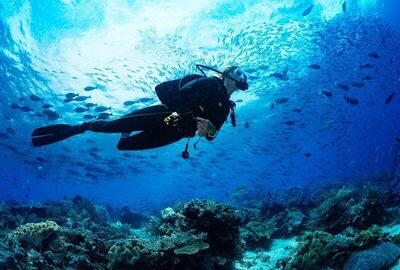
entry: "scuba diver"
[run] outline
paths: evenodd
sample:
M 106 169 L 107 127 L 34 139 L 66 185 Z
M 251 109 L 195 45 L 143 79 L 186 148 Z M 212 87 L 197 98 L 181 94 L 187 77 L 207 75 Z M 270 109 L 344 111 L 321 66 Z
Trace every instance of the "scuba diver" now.
M 237 90 L 248 90 L 247 74 L 236 66 L 229 66 L 222 72 L 207 66 L 195 65 L 204 75 L 191 74 L 175 80 L 163 82 L 155 87 L 156 93 L 162 104 L 150 106 L 133 112 L 114 120 L 96 120 L 76 125 L 58 124 L 35 129 L 32 134 L 32 145 L 37 146 L 48 145 L 88 131 L 106 133 L 122 133 L 117 146 L 118 150 L 144 150 L 164 146 L 175 142 L 183 138 L 188 138 L 185 149 L 181 154 L 184 159 L 189 158 L 188 147 L 190 139 L 197 134 L 201 137 L 194 145 L 195 149 L 199 140 L 204 137 L 211 142 L 215 137 L 230 113 L 232 125 L 236 126 L 234 113 L 235 103 L 228 98 Z M 216 72 L 217 76 L 207 77 L 202 68 Z M 131 136 L 132 131 L 141 131 Z

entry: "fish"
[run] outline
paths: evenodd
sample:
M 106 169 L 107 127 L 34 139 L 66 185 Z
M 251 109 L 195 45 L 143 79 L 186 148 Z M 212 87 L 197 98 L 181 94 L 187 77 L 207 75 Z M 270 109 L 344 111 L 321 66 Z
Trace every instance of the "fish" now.
M 30 100 L 35 101 L 43 101 L 43 99 L 36 95 L 33 94 L 29 96 Z
M 44 109 L 48 109 L 54 106 L 49 104 L 45 104 L 41 107 Z
M 99 106 L 95 108 L 95 111 L 98 112 L 103 112 L 107 110 L 111 109 L 111 107 Z
M 23 106 L 19 108 L 21 109 L 19 110 L 22 110 L 24 112 L 29 112 L 34 110 L 30 107 L 28 106 Z
M 84 106 L 88 108 L 90 108 L 96 106 L 97 106 L 97 104 L 91 103 L 86 103 Z
M 359 68 L 362 69 L 368 69 L 373 67 L 374 66 L 368 63 L 365 64 L 359 65 Z
M 303 155 L 308 158 L 312 156 L 312 154 L 308 152 Z
M 362 82 L 352 82 L 352 86 L 359 88 L 360 88 L 364 87 L 364 83 Z
M 83 118 L 89 120 L 89 119 L 93 119 L 97 117 L 93 115 L 87 115 L 89 114 L 85 115 L 84 114 Z
M 76 101 L 83 101 L 89 98 L 91 98 L 91 96 L 79 96 L 74 99 Z
M 309 68 L 318 70 L 322 67 L 320 65 L 316 64 L 312 64 L 307 67 Z
M 25 101 L 27 100 L 23 97 L 21 97 L 20 96 L 19 101 Z
M 283 104 L 287 102 L 288 102 L 289 99 L 287 98 L 280 98 L 276 100 L 275 103 L 276 104 Z
M 70 99 L 68 98 L 63 100 L 64 103 L 68 103 L 74 100 L 75 99 Z
M 88 111 L 89 109 L 82 107 L 78 107 L 74 109 L 75 112 L 80 113 Z
M 287 80 L 288 78 L 287 79 L 288 68 L 287 68 L 281 73 L 276 72 L 269 75 L 276 78 L 277 78 L 281 80 Z
M 142 102 L 147 102 L 153 100 L 153 98 L 141 98 L 137 101 Z
M 344 96 L 345 101 L 349 104 L 353 105 L 357 105 L 359 104 L 359 100 L 357 100 L 357 99 L 346 96 Z
M 122 104 L 125 106 L 129 106 L 134 104 L 138 102 L 135 101 L 126 101 Z
M 11 108 L 15 110 L 16 109 L 20 109 L 21 107 L 17 104 L 13 103 L 10 105 L 10 109 Z
M 69 93 L 65 94 L 66 99 L 72 99 L 80 95 L 78 94 L 72 93 Z
M 380 58 L 379 54 L 377 53 L 369 53 L 368 55 L 373 58 L 378 59 Z
M 322 94 L 328 97 L 332 97 L 333 95 L 330 91 L 326 90 L 322 90 L 321 93 Z
M 250 126 L 249 121 L 246 120 L 245 125 L 244 124 L 245 129 L 249 129 Z
M 400 142 L 400 137 L 397 137 L 396 140 L 399 144 Z
M 6 132 L 11 135 L 15 135 L 16 133 L 16 132 L 12 127 L 11 129 L 10 127 L 6 129 Z
M 349 86 L 343 83 L 336 83 L 336 86 L 344 90 L 348 91 L 350 88 Z
M 373 78 L 370 76 L 366 76 L 361 79 L 363 80 L 370 80 Z
M 57 113 L 53 112 L 55 113 L 47 114 L 47 119 L 50 120 L 56 120 L 60 118 L 62 118 L 62 116 Z
M 102 112 L 104 113 L 100 113 L 97 117 L 97 119 L 99 119 L 104 120 L 109 119 L 112 114 L 113 113 L 108 113 Z
M 390 104 L 392 101 L 396 93 L 396 92 L 393 91 L 385 100 L 385 104 Z
M 287 121 L 285 121 L 284 124 L 291 126 L 293 126 L 295 123 L 295 121 L 289 120 Z
M 303 11 L 302 15 L 303 17 L 309 15 L 311 12 L 314 6 L 315 5 L 311 4 L 310 7 L 309 7 L 304 11 Z
M 295 108 L 291 111 L 296 112 L 302 112 L 302 110 L 298 108 Z
M 345 0 L 342 4 L 342 11 L 345 12 L 347 11 L 347 4 Z
M 84 91 L 91 91 L 97 89 L 98 89 L 98 87 L 92 86 L 88 86 L 84 88 Z
M 275 108 L 275 104 L 273 102 L 270 107 L 270 110 L 273 110 Z

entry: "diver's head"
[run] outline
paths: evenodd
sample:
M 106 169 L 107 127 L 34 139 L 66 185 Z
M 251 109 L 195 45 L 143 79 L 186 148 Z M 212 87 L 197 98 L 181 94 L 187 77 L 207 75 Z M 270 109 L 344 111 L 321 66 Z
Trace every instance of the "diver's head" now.
M 236 66 L 230 66 L 226 68 L 225 68 L 223 72 L 222 77 L 221 79 L 224 81 L 224 85 L 227 89 L 229 94 L 233 93 L 234 91 L 239 89 L 244 91 L 248 89 L 248 86 L 247 77 L 246 73 Z

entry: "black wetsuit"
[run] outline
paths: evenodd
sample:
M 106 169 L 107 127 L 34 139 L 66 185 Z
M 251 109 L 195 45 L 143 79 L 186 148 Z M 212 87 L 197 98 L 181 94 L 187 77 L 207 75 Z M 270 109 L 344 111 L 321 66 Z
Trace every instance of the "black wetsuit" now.
M 181 79 L 165 82 L 156 86 L 156 92 L 163 105 L 157 105 L 137 110 L 118 119 L 110 121 L 98 120 L 89 123 L 88 129 L 95 132 L 116 133 L 136 131 L 140 132 L 126 138 L 121 138 L 118 144 L 118 149 L 123 150 L 138 150 L 154 148 L 173 143 L 185 137 L 194 137 L 197 129 L 197 123 L 194 117 L 199 117 L 210 120 L 218 131 L 226 120 L 231 108 L 231 102 L 221 79 L 214 77 L 205 77 L 198 75 L 188 75 Z M 177 126 L 165 124 L 164 119 L 169 116 L 173 112 L 178 112 L 180 116 Z M 210 140 L 214 139 L 207 135 L 205 139 Z

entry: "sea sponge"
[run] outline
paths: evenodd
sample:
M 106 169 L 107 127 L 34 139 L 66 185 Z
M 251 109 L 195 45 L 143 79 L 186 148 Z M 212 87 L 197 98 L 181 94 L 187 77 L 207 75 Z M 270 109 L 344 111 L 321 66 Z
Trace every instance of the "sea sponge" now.
M 28 223 L 20 226 L 14 230 L 11 234 L 15 235 L 16 237 L 25 247 L 30 248 L 43 249 L 45 242 L 48 243 L 53 239 L 60 235 L 60 228 L 55 222 L 51 221 L 45 221 L 47 222 L 33 223 Z

